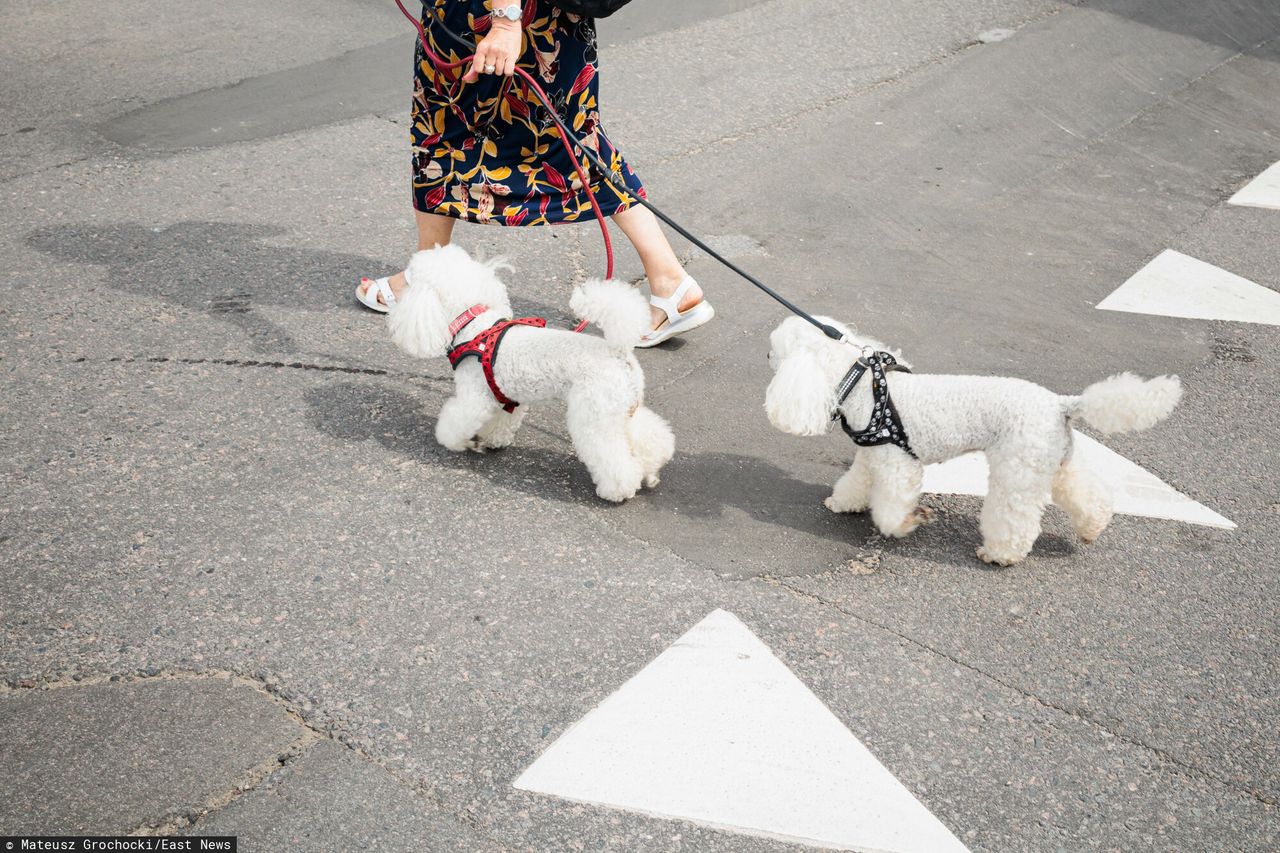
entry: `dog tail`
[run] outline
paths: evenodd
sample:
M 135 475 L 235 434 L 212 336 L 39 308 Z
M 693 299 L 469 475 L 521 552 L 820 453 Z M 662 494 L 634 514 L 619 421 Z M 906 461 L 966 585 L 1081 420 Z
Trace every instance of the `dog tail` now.
M 647 302 L 637 289 L 619 281 L 590 280 L 575 288 L 571 297 L 570 306 L 576 317 L 599 326 L 610 345 L 628 350 L 634 347 L 649 330 L 650 316 Z
M 1103 433 L 1133 432 L 1148 429 L 1167 418 L 1182 397 L 1182 387 L 1178 376 L 1162 376 L 1147 380 L 1126 371 L 1088 386 L 1079 397 L 1066 397 L 1064 401 L 1068 416 L 1081 418 Z

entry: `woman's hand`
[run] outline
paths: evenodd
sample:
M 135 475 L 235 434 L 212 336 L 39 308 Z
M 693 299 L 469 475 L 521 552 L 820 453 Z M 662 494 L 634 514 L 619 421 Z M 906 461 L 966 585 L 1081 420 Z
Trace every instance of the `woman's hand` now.
M 519 21 L 493 18 L 489 32 L 478 45 L 473 63 L 462 79 L 468 83 L 475 82 L 481 74 L 490 74 L 512 76 L 522 48 L 522 27 Z

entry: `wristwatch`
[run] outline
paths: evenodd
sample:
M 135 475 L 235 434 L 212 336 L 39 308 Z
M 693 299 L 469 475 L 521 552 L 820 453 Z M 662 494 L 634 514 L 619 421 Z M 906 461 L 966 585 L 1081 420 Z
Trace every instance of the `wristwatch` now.
M 522 11 L 520 5 L 515 3 L 502 7 L 497 7 L 493 8 L 491 13 L 493 18 L 503 18 L 513 21 L 520 21 L 522 16 Z

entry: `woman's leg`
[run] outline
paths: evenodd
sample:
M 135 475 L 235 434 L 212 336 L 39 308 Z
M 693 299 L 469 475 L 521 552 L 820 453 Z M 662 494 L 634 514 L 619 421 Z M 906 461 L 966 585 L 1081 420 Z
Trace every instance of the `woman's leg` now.
M 417 249 L 422 250 L 449 244 L 456 219 L 451 217 L 414 210 L 418 237 Z M 389 284 L 393 293 L 398 298 L 405 288 L 404 272 L 399 272 L 389 278 Z M 366 292 L 371 280 L 365 279 L 362 283 L 361 293 Z
M 658 297 L 669 297 L 675 292 L 687 275 L 670 245 L 655 216 L 647 209 L 639 205 L 635 205 L 613 215 L 613 219 L 636 249 L 648 279 L 651 292 Z M 689 290 L 678 308 L 683 311 L 697 304 L 702 299 L 702 291 L 696 285 Z M 652 327 L 657 329 L 666 319 L 666 314 L 660 309 L 651 306 Z

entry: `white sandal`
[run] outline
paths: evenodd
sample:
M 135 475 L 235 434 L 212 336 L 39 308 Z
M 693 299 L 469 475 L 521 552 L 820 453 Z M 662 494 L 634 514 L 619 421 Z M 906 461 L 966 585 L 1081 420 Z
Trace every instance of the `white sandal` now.
M 362 278 L 356 289 L 356 298 L 363 306 L 380 313 L 388 313 L 396 303 L 396 299 L 389 283 L 390 276 L 374 279 Z M 407 268 L 403 273 L 407 286 L 409 282 L 409 274 Z M 368 282 L 368 286 L 362 293 L 360 288 Z M 382 295 L 382 302 L 377 298 Z
M 692 331 L 713 319 L 715 315 L 714 307 L 704 298 L 684 312 L 679 310 L 679 306 L 687 292 L 697 284 L 692 277 L 687 276 L 671 297 L 650 296 L 650 304 L 664 311 L 667 317 L 663 324 L 643 336 L 636 347 L 647 348 L 655 346 L 673 337 Z

